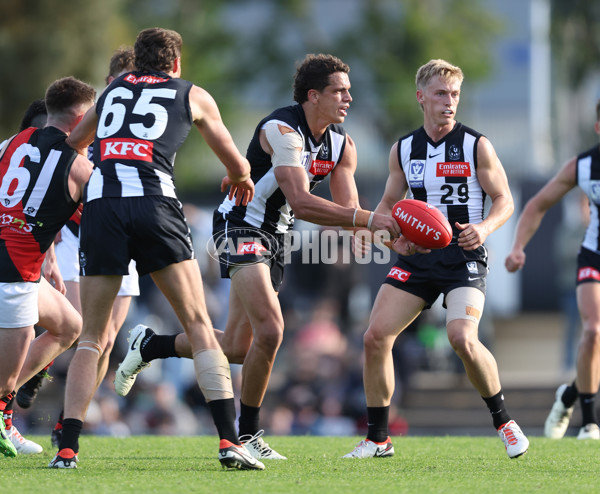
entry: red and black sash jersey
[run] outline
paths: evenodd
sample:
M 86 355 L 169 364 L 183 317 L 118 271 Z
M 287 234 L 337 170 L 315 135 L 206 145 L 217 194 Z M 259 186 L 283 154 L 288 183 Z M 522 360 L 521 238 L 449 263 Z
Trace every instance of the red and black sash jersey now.
M 45 253 L 52 243 L 57 233 L 76 210 L 78 204 L 71 198 L 68 187 L 68 178 L 71 167 L 78 153 L 65 143 L 66 134 L 54 127 L 47 127 L 43 129 L 27 128 L 13 138 L 0 161 L 0 282 L 39 281 Z
M 96 107 L 98 122 L 93 151 L 95 168 L 86 189 L 83 203 L 104 197 L 134 197 L 155 195 L 176 197 L 173 176 L 173 168 L 176 152 L 186 138 L 193 123 L 189 99 L 192 83 L 179 78 L 173 78 L 162 72 L 130 72 L 119 77 L 109 85 L 99 98 Z

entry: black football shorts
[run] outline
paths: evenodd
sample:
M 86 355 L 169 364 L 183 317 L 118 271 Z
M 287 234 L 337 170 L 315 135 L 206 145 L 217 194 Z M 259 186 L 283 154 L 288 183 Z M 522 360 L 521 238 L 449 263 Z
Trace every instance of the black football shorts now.
M 397 288 L 413 294 L 425 300 L 426 304 L 425 308 L 430 308 L 440 294 L 444 294 L 444 308 L 445 306 L 445 296 L 455 288 L 464 287 L 475 287 L 485 294 L 486 288 L 486 278 L 488 271 L 487 252 L 486 248 L 482 246 L 472 251 L 467 251 L 459 247 L 457 243 L 453 242 L 445 248 L 432 250 L 429 254 L 415 254 L 411 256 L 398 256 L 398 260 L 390 270 L 383 283 L 389 284 Z
M 275 291 L 279 291 L 283 280 L 284 264 L 284 234 L 272 234 L 243 222 L 229 220 L 224 218 L 222 213 L 216 210 L 213 219 L 213 234 L 212 238 L 215 251 L 214 257 L 219 259 L 221 278 L 229 278 L 229 268 L 246 264 L 264 263 L 269 265 L 272 285 Z
M 195 258 L 190 231 L 184 215 L 181 203 L 175 198 L 155 196 L 111 198 L 100 198 L 85 204 L 80 226 L 80 272 L 81 276 L 104 275 L 127 275 L 130 259 L 136 260 L 136 268 L 140 276 L 149 273 L 160 270 L 168 265 Z

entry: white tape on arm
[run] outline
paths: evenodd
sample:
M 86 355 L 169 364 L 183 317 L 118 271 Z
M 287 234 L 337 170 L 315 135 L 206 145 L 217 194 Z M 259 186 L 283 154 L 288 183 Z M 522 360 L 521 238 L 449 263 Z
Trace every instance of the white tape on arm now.
M 265 135 L 273 151 L 271 160 L 274 167 L 281 166 L 287 166 L 302 167 L 301 156 L 303 145 L 302 138 L 299 133 L 290 128 L 285 126 L 280 123 L 274 121 L 267 123 L 264 127 Z

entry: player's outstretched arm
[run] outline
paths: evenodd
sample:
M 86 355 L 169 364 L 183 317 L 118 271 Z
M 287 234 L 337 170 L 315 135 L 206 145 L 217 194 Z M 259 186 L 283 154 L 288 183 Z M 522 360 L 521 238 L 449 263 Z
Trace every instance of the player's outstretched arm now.
M 572 158 L 564 164 L 554 177 L 547 182 L 526 204 L 519 218 L 511 251 L 505 261 L 505 267 L 510 272 L 515 272 L 524 266 L 526 259 L 524 249 L 538 229 L 547 211 L 558 202 L 572 189 L 576 186 L 576 158 Z
M 236 202 L 246 204 L 251 200 L 254 194 L 254 185 L 250 177 L 250 165 L 247 159 L 240 153 L 222 119 L 217 104 L 209 93 L 203 89 L 194 85 L 190 92 L 190 104 L 193 121 L 208 145 L 227 169 L 227 175 L 223 180 L 221 186 L 222 190 L 231 185 L 230 196 L 236 195 Z

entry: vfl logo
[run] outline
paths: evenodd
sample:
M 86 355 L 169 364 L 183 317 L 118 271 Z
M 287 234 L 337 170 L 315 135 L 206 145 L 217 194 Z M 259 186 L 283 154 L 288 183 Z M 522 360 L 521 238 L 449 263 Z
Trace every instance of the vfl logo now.
M 206 248 L 208 255 L 223 264 L 229 264 L 231 256 L 249 256 L 242 260 L 244 264 L 256 264 L 272 258 L 278 253 L 278 248 L 279 244 L 275 236 L 261 230 L 249 228 L 230 228 L 226 230 L 216 233 L 208 240 Z M 231 259 L 235 262 L 240 262 L 239 259 Z
M 466 263 L 467 271 L 468 269 L 469 273 L 478 274 L 479 272 L 478 273 L 477 263 L 473 261 L 471 261 Z
M 409 167 L 408 174 L 408 178 L 409 184 L 411 188 L 423 188 L 424 184 L 425 165 L 423 161 L 417 160 L 411 160 Z
M 397 267 L 392 267 L 392 268 L 389 273 L 388 272 L 387 278 L 392 278 L 398 281 L 402 282 L 406 282 L 412 274 L 408 272 L 401 269 Z
M 100 141 L 101 147 L 101 154 L 102 160 L 109 159 L 127 159 L 139 161 L 152 161 L 153 153 L 153 143 L 145 140 L 131 139 L 121 138 L 123 139 L 104 139 Z
M 455 161 L 460 159 L 461 155 L 460 149 L 455 145 L 453 145 L 455 144 L 451 145 L 448 151 L 448 155 L 451 160 L 455 160 Z

